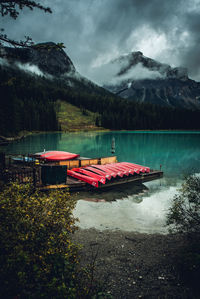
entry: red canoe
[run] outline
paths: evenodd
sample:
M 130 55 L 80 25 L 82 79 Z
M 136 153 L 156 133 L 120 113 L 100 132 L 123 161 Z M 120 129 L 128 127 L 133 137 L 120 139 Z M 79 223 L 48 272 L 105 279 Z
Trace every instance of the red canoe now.
M 91 166 L 86 166 L 85 169 L 89 170 L 95 173 L 99 174 L 109 180 L 111 180 L 111 175 L 102 170 L 96 168 Z
M 95 178 L 90 177 L 86 175 L 78 173 L 72 170 L 67 170 L 67 174 L 72 177 L 76 178 L 89 184 L 93 186 L 98 188 L 98 183 L 99 181 Z
M 69 153 L 71 152 L 57 151 L 47 151 L 49 152 L 42 153 L 39 157 L 40 159 L 48 161 L 58 161 L 69 160 L 74 159 L 80 156 L 79 154 Z
M 108 180 L 111 180 L 112 176 L 104 171 L 96 168 L 91 166 L 86 166 L 85 169 L 87 169 L 95 173 L 99 174 L 104 177 Z
M 151 171 L 150 170 L 150 168 L 132 163 L 126 162 L 119 162 L 115 163 L 110 163 L 103 165 L 92 165 L 84 167 L 74 168 L 71 170 L 67 170 L 67 174 L 82 181 L 86 182 L 91 185 L 98 188 L 99 187 L 99 183 L 105 184 L 106 183 L 106 179 L 111 179 L 111 177 L 116 178 L 116 176 L 120 176 L 120 177 L 131 175 L 138 174 Z
M 84 174 L 93 178 L 97 179 L 100 183 L 105 184 L 106 180 L 105 177 L 102 176 L 94 173 L 84 168 L 73 168 L 72 171 L 74 171 L 78 173 Z
M 124 176 L 124 175 L 128 176 L 130 173 L 127 167 L 122 166 L 120 162 L 119 163 L 115 163 L 109 164 L 110 166 L 119 171 L 120 171 L 121 175 L 119 176 Z
M 115 178 L 117 175 L 117 173 L 112 170 L 111 170 L 106 167 L 104 166 L 106 165 L 92 165 L 92 167 L 102 170 L 106 173 L 107 173 L 113 177 Z
M 135 170 L 136 173 L 145 172 L 150 172 L 150 168 L 148 167 L 143 166 L 127 162 L 123 162 L 121 163 L 127 167 L 131 167 L 130 168 Z
M 126 166 L 121 163 L 115 163 L 117 164 L 117 168 L 118 167 L 122 170 L 123 170 L 125 175 L 127 176 L 131 174 L 132 176 L 134 174 L 134 170 Z
M 123 177 L 124 174 L 123 173 L 121 169 L 119 169 L 112 164 L 108 164 L 104 165 L 106 168 L 114 172 L 114 174 L 115 172 L 117 176 L 122 177 Z

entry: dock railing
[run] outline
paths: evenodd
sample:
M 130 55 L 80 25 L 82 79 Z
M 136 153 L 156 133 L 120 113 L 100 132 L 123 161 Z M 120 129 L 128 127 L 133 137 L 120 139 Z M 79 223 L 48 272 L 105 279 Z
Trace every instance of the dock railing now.
M 3 182 L 7 184 L 16 181 L 21 184 L 24 183 L 32 182 L 34 186 L 35 186 L 40 183 L 40 170 L 39 166 L 38 168 L 33 167 L 35 168 L 28 168 L 22 169 L 24 168 L 14 169 L 6 169 L 1 172 L 1 178 L 0 178 Z

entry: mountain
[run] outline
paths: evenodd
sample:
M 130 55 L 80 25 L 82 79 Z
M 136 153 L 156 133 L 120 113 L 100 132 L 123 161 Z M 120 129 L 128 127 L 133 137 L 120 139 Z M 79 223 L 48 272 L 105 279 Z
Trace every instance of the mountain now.
M 62 48 L 57 46 L 54 42 L 46 42 L 34 45 L 30 47 L 19 48 L 7 47 L 0 47 L 0 57 L 6 61 L 6 66 L 12 68 L 13 68 L 37 75 L 39 75 L 52 80 L 53 81 L 57 80 L 58 84 L 63 84 L 67 87 L 83 91 L 101 94 L 109 95 L 111 93 L 97 85 L 80 74 L 76 69 L 73 63 L 69 57 L 66 53 Z
M 116 98 L 113 94 L 85 78 L 79 74 L 68 55 L 54 43 L 49 42 L 28 47 L 20 48 L 0 47 L 0 107 L 0 135 L 9 136 L 15 135 L 24 130 L 31 131 L 52 131 L 59 130 L 61 125 L 59 110 L 65 107 L 72 107 L 69 105 L 67 106 L 61 103 L 66 102 L 78 107 L 83 116 L 89 116 L 87 109 L 96 113 L 93 121 L 100 125 L 100 118 L 95 102 L 101 102 L 113 97 Z
M 134 100 L 136 95 L 141 97 L 140 93 L 145 88 L 145 97 L 143 96 L 141 103 L 128 99 L 124 99 L 97 85 L 79 74 L 68 55 L 55 44 L 50 42 L 40 44 L 27 48 L 18 48 L 0 47 L 0 129 L 0 135 L 7 136 L 12 136 L 17 134 L 21 131 L 53 131 L 60 130 L 61 121 L 59 111 L 62 110 L 62 120 L 66 124 L 65 130 L 69 129 L 67 124 L 72 118 L 77 119 L 78 115 L 72 115 L 69 108 L 70 104 L 77 107 L 81 115 L 89 116 L 88 111 L 93 112 L 95 125 L 115 130 L 156 129 L 199 129 L 200 110 L 173 109 L 171 104 L 166 105 L 163 100 L 162 106 L 152 104 L 145 100 L 150 98 L 155 101 L 157 92 L 163 88 L 166 92 L 168 101 L 170 93 L 169 86 L 163 86 L 172 80 L 171 94 L 176 89 L 185 91 L 185 84 L 197 84 L 194 88 L 197 98 L 199 85 L 188 78 L 185 69 L 173 69 L 167 66 L 143 57 L 142 53 L 138 53 L 134 61 L 135 55 L 131 55 L 130 59 L 122 57 L 112 63 L 115 76 L 110 89 L 121 96 L 130 91 L 134 92 Z M 155 84 L 159 84 L 154 94 Z M 187 107 L 191 108 L 187 101 Z M 103 77 L 107 78 L 105 72 Z M 146 97 L 149 91 L 150 96 Z
M 200 83 L 196 82 L 188 77 L 187 69 L 182 67 L 172 68 L 170 65 L 164 64 L 150 58 L 144 56 L 142 52 L 133 52 L 130 54 L 122 56 L 110 62 L 107 67 L 113 70 L 112 76 L 109 81 L 104 84 L 103 87 L 123 98 L 140 102 L 144 102 L 171 107 L 191 109 L 193 110 L 200 109 Z
M 8 62 L 12 63 L 17 61 L 23 64 L 28 64 L 37 66 L 43 73 L 55 76 L 59 76 L 68 73 L 75 74 L 75 68 L 71 60 L 62 48 L 56 47 L 56 44 L 52 42 L 48 42 L 46 43 L 42 43 L 35 45 L 31 47 L 18 48 L 4 47 L 1 48 L 1 57 L 6 58 Z

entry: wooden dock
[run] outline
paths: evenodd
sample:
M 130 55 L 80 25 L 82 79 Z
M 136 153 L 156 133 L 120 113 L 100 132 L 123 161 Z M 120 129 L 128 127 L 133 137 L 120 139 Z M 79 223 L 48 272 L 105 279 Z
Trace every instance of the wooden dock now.
M 68 176 L 66 184 L 52 185 L 40 186 L 39 189 L 43 191 L 46 191 L 54 189 L 70 189 L 68 190 L 72 192 L 75 191 L 84 191 L 91 190 L 104 189 L 111 188 L 117 185 L 132 183 L 142 183 L 158 179 L 163 177 L 163 172 L 161 171 L 153 170 L 148 173 L 145 173 L 131 176 L 127 177 L 120 178 L 106 182 L 106 184 L 102 184 L 97 188 L 91 186 L 86 183 Z
M 46 191 L 56 189 L 69 189 L 70 192 L 77 191 L 89 191 L 101 189 L 101 190 L 110 188 L 124 184 L 133 183 L 142 183 L 158 179 L 163 177 L 163 171 L 153 170 L 149 172 L 145 170 L 139 173 L 135 172 L 134 175 L 130 175 L 121 177 L 118 176 L 110 180 L 106 180 L 106 184 L 99 183 L 97 188 L 79 179 L 71 176 L 63 175 L 63 169 L 62 172 L 62 178 L 56 179 L 51 179 L 57 176 L 57 172 L 51 173 L 52 168 L 57 171 L 58 166 L 65 167 L 66 171 L 74 168 L 85 167 L 95 165 L 106 165 L 118 163 L 116 156 L 109 156 L 111 157 L 91 158 L 86 158 L 80 157 L 76 159 L 64 161 L 59 161 L 55 163 L 47 163 L 44 161 L 38 161 L 36 158 L 35 162 L 27 163 L 27 157 L 22 157 L 21 161 L 23 162 L 12 165 L 9 163 L 10 167 L 6 168 L 4 164 L 4 169 L 2 179 L 5 183 L 11 182 L 16 180 L 20 183 L 24 183 L 28 181 L 32 180 L 35 187 L 42 191 Z M 48 180 L 47 177 L 47 169 L 51 175 L 50 176 L 48 172 Z M 51 184 L 55 182 L 60 182 L 60 184 Z M 12 157 L 7 157 L 9 161 L 10 162 Z M 45 179 L 43 178 L 45 173 Z M 4 159 L 5 161 L 5 154 Z

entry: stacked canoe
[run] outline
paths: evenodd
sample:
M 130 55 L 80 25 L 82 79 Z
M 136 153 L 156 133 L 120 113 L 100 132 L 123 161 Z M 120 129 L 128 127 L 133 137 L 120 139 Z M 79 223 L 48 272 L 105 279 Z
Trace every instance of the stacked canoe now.
M 98 184 L 105 184 L 112 179 L 118 179 L 124 177 L 130 176 L 139 175 L 143 173 L 148 173 L 150 172 L 150 168 L 148 167 L 135 164 L 127 162 L 120 162 L 116 163 L 112 163 L 103 165 L 91 165 L 84 167 L 76 168 L 70 169 L 72 170 L 67 170 L 67 174 L 72 177 L 85 182 L 97 188 L 101 185 Z

